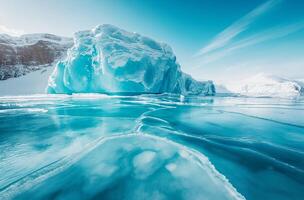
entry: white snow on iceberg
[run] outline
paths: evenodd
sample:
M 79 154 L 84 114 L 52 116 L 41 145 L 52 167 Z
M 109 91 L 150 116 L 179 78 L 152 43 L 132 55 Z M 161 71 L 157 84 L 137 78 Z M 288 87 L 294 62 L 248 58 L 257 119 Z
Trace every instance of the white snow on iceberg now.
M 240 81 L 239 83 L 231 85 L 228 85 L 227 88 L 231 91 L 244 95 L 251 96 L 296 96 L 303 95 L 304 93 L 304 83 L 303 83 L 299 81 L 291 80 L 271 75 L 267 75 L 262 73 L 254 76 L 248 79 Z
M 204 82 L 200 82 L 193 79 L 188 75 L 182 72 L 174 54 L 169 46 L 164 43 L 159 43 L 147 37 L 134 33 L 128 32 L 111 25 L 101 25 L 92 30 L 82 31 L 75 33 L 74 38 L 74 46 L 68 51 L 68 55 L 66 59 L 58 63 L 56 68 L 49 79 L 47 93 L 63 93 L 67 94 L 78 93 L 162 93 L 193 94 L 206 94 L 211 95 L 215 93 L 214 84 L 210 81 Z

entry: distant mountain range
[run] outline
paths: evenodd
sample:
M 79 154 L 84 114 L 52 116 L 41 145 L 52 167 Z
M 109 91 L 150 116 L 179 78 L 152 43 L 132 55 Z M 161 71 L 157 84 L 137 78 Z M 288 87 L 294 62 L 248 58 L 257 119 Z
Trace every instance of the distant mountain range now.
M 24 75 L 28 73 L 48 67 L 61 58 L 66 55 L 67 49 L 73 45 L 73 38 L 62 37 L 50 34 L 46 34 L 28 34 L 17 37 L 10 36 L 6 34 L 0 34 L 0 80 L 5 80 L 10 78 L 17 77 Z

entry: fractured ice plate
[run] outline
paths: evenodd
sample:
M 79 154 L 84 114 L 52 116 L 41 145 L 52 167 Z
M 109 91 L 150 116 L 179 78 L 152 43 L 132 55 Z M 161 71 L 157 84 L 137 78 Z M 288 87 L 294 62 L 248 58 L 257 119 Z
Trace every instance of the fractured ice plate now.
M 141 134 L 129 134 L 127 135 L 113 136 L 104 138 L 98 141 L 92 146 L 78 155 L 72 155 L 59 165 L 57 164 L 55 169 L 50 170 L 42 169 L 32 176 L 33 180 L 29 179 L 18 187 L 17 199 L 88 199 L 170 199 L 174 198 L 181 199 L 243 199 L 243 196 L 238 193 L 223 175 L 219 174 L 205 156 L 185 147 L 181 145 L 158 137 Z M 8 195 L 13 195 L 12 191 L 7 190 Z M 23 191 L 21 187 L 30 188 Z

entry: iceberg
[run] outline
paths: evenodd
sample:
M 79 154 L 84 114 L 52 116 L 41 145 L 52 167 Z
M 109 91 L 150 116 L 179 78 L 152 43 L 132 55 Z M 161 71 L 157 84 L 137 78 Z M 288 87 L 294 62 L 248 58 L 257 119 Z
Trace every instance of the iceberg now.
M 123 30 L 112 25 L 100 25 L 91 30 L 81 31 L 74 34 L 74 46 L 68 50 L 68 54 L 65 60 L 59 62 L 49 79 L 47 89 L 47 93 L 56 94 L 88 93 L 125 94 L 163 93 L 188 94 L 196 94 L 213 95 L 215 92 L 215 88 L 211 80 L 203 82 L 194 80 L 190 75 L 183 73 L 170 46 L 164 43 L 159 43 L 154 40 L 136 33 L 133 33 Z
M 248 96 L 259 96 L 282 97 L 290 97 L 304 95 L 304 84 L 300 81 L 292 80 L 272 75 L 262 73 L 241 81 L 236 84 L 231 85 L 227 86 L 229 90 L 235 93 L 237 93 Z

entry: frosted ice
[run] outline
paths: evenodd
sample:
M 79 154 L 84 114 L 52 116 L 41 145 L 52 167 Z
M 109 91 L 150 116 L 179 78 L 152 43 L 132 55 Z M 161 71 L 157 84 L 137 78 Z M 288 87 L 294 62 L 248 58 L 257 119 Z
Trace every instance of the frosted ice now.
M 133 165 L 138 168 L 144 168 L 152 161 L 156 154 L 155 152 L 150 151 L 146 151 L 136 156 L 133 161 Z
M 190 94 L 206 94 L 211 95 L 215 93 L 214 85 L 211 81 L 201 82 L 195 80 L 190 76 L 182 72 L 180 67 L 172 50 L 167 44 L 157 42 L 149 38 L 136 33 L 128 32 L 111 25 L 101 25 L 92 30 L 82 31 L 75 33 L 74 40 L 74 46 L 68 51 L 68 55 L 65 60 L 58 63 L 56 68 L 49 79 L 47 90 L 48 93 L 63 93 L 67 94 L 78 93 L 165 93 Z

